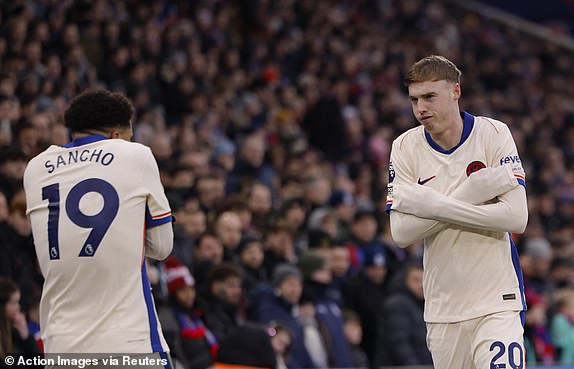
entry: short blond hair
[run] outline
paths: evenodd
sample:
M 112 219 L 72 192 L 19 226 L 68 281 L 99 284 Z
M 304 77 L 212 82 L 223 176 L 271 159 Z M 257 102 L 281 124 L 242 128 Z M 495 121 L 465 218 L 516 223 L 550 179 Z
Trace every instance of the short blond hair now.
M 406 75 L 404 81 L 407 87 L 413 83 L 444 80 L 455 83 L 460 83 L 461 72 L 454 63 L 443 56 L 437 55 L 430 55 L 414 63 Z

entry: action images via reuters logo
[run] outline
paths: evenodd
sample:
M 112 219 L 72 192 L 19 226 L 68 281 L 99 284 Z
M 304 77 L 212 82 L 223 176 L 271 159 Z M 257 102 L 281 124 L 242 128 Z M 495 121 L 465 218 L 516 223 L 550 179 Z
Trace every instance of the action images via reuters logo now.
M 37 356 L 5 356 L 4 363 L 9 366 L 20 367 L 38 366 L 59 367 L 64 367 L 84 369 L 92 366 L 103 367 L 113 367 L 117 368 L 122 367 L 134 367 L 139 368 L 164 366 L 168 364 L 168 359 L 151 355 L 154 354 L 135 354 L 131 355 L 125 354 L 103 354 L 99 355 L 93 354 L 47 354 L 47 357 Z

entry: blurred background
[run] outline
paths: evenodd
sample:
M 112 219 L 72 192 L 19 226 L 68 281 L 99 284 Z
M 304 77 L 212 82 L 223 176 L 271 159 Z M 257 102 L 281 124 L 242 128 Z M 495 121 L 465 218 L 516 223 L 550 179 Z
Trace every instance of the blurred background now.
M 40 346 L 37 308 L 43 280 L 37 264 L 21 183 L 26 162 L 50 145 L 63 145 L 70 139 L 61 116 L 70 99 L 86 88 L 106 88 L 126 94 L 135 104 L 134 140 L 151 147 L 159 165 L 162 180 L 176 218 L 174 253 L 165 263 L 150 263 L 149 273 L 165 334 L 177 363 L 185 368 L 208 368 L 215 362 L 270 367 L 431 367 L 422 318 L 421 268 L 422 242 L 401 250 L 392 241 L 384 208 L 391 140 L 416 124 L 402 81 L 405 72 L 415 60 L 430 54 L 443 54 L 463 70 L 461 108 L 473 114 L 490 116 L 509 124 L 527 174 L 529 225 L 524 235 L 514 235 L 523 268 L 528 304 L 525 332 L 526 364 L 545 366 L 574 365 L 574 87 L 573 0 L 526 1 L 354 0 L 125 0 L 0 0 L 0 287 L 0 301 L 8 311 L 0 316 L 3 337 L 35 338 Z M 273 346 L 242 347 L 235 330 L 252 324 L 265 331 Z M 6 307 L 18 297 L 22 310 Z M 12 351 L 0 344 L 0 357 Z M 269 356 L 265 363 L 248 361 Z M 11 347 L 24 352 L 30 347 Z

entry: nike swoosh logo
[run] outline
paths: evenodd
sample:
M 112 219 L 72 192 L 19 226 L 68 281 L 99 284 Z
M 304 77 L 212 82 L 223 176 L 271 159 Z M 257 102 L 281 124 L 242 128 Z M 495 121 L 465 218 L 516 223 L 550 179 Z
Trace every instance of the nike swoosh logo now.
M 436 177 L 437 176 L 432 176 L 430 177 L 423 180 L 422 181 L 420 177 L 419 176 L 418 183 L 419 185 L 423 185 Z

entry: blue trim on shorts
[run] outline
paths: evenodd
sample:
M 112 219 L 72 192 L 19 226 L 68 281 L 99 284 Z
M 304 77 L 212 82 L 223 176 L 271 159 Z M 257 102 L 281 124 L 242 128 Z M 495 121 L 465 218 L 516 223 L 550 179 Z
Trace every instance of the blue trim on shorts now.
M 172 368 L 168 354 L 164 351 L 160 351 L 159 354 L 161 359 L 165 359 L 166 361 L 166 365 L 164 365 L 164 369 L 172 369 Z
M 147 309 L 149 326 L 150 328 L 150 337 L 152 348 L 152 352 L 160 353 L 164 351 L 161 342 L 159 334 L 157 327 L 158 325 L 155 310 L 153 298 L 151 292 L 151 288 L 150 283 L 148 279 L 145 261 L 142 264 L 142 282 L 143 292 Z
M 511 250 L 512 260 L 516 275 L 518 280 L 521 297 L 522 305 L 523 308 L 521 316 L 521 320 L 524 327 L 524 317 L 522 316 L 527 309 L 526 301 L 524 291 L 524 281 L 519 259 L 518 250 L 512 239 L 512 235 L 508 232 Z
M 525 312 L 523 311 L 520 312 L 520 318 L 523 329 L 525 326 Z

